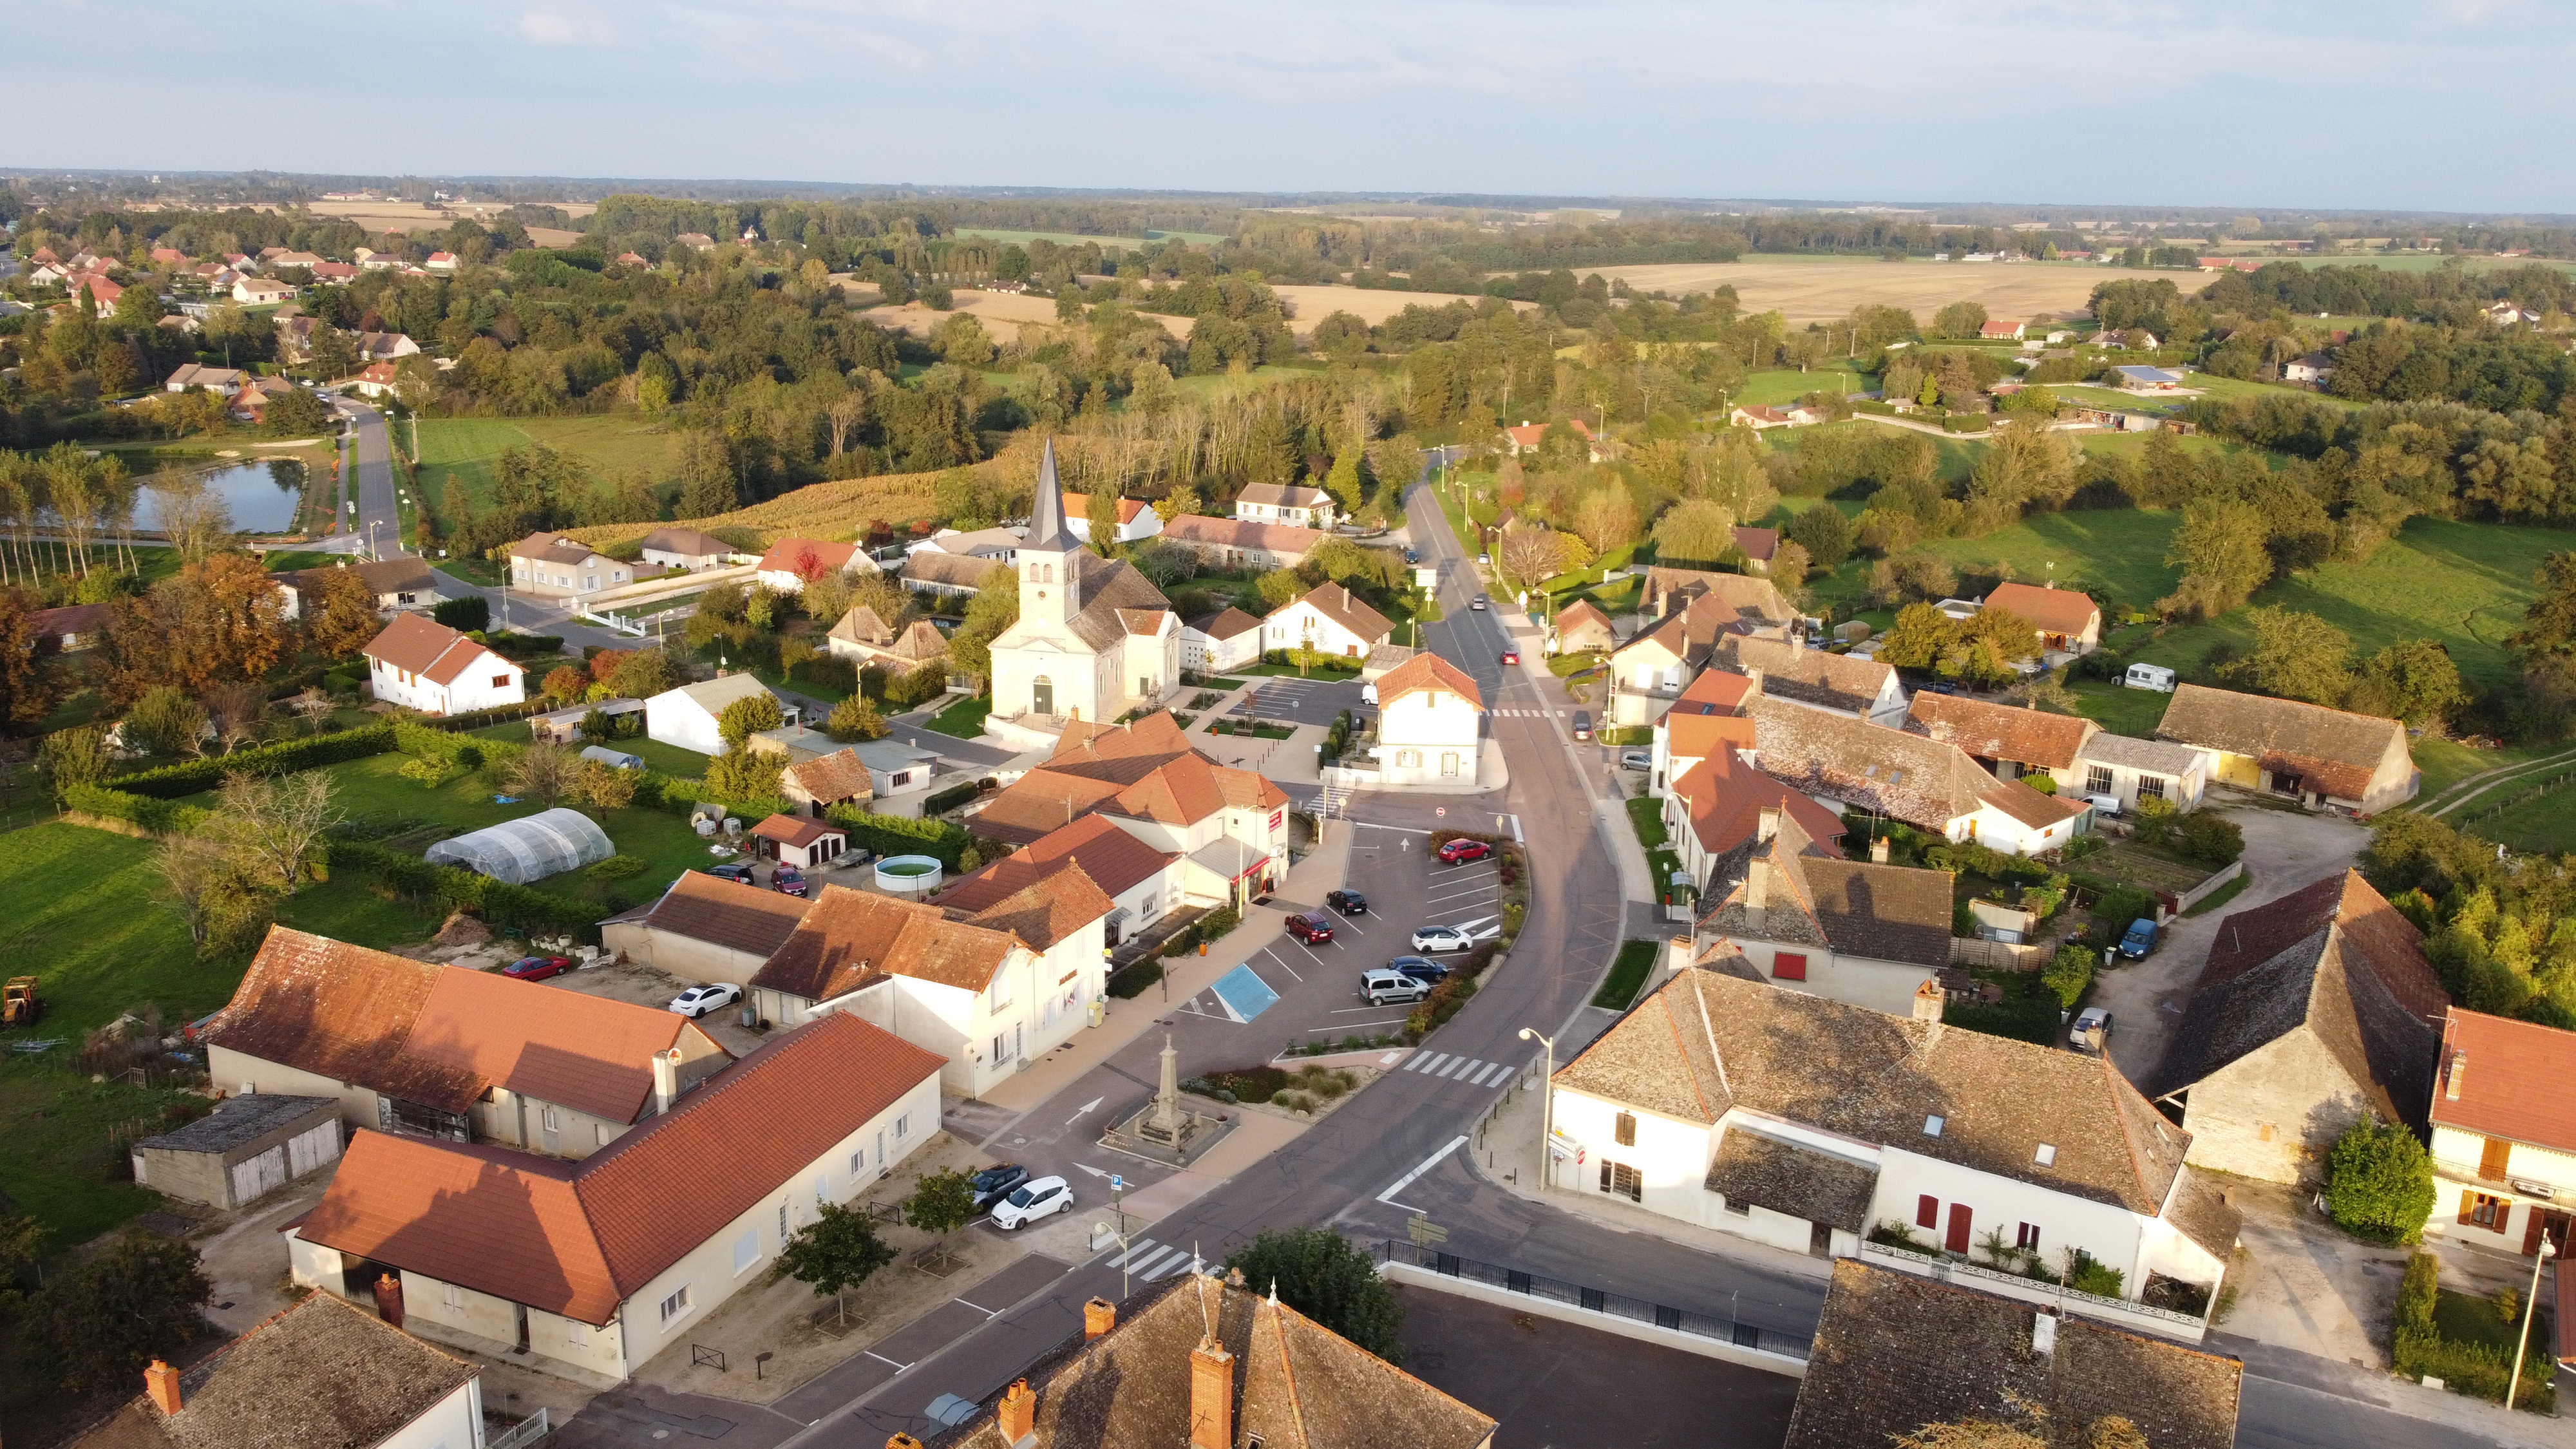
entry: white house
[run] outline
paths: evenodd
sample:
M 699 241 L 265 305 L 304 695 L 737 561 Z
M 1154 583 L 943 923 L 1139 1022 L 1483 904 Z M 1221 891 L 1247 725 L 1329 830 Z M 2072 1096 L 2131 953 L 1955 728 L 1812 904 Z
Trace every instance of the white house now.
M 711 756 L 725 751 L 719 720 L 725 707 L 741 699 L 769 693 L 768 688 L 750 673 L 737 673 L 678 687 L 645 700 L 647 738 Z
M 2544 1237 L 2565 1254 L 2571 1204 L 2576 1204 L 2576 1134 L 2563 1109 L 2565 1085 L 2576 1071 L 2576 1033 L 2453 1008 L 2448 1013 L 2429 1110 L 2437 1195 L 2426 1231 L 2453 1241 L 2526 1257 L 2535 1256 Z M 2558 1281 L 2570 1283 L 2563 1267 Z
M 2334 373 L 2336 367 L 2333 359 L 2328 353 L 2318 352 L 2304 355 L 2283 364 L 2282 374 L 2285 381 L 2313 385 L 2320 384 Z
M 1159 702 L 1179 684 L 1181 623 L 1160 591 L 1127 562 L 1107 560 L 1087 548 L 1070 532 L 1050 440 L 1042 458 L 1029 537 L 1016 548 L 1015 568 L 1021 606 L 1018 620 L 991 642 L 993 708 L 987 724 L 1018 725 L 1042 738 L 1068 721 L 1102 722 Z
M 776 593 L 799 594 L 807 581 L 833 571 L 866 573 L 875 571 L 875 566 L 857 543 L 814 540 L 790 535 L 777 540 L 758 562 L 756 581 Z
M 531 1365 L 624 1380 L 665 1348 L 685 1341 L 737 1290 L 764 1283 L 786 1241 L 827 1203 L 844 1203 L 879 1181 L 939 1130 L 940 1059 L 856 1018 L 836 1012 L 774 1039 L 605 1151 L 571 1165 L 510 1151 L 368 1131 L 358 1132 L 319 1205 L 284 1231 L 296 1283 L 353 1297 L 352 1271 L 369 1264 L 397 1277 L 407 1328 L 426 1337 L 516 1345 Z
M 693 572 L 721 567 L 733 561 L 735 551 L 732 546 L 702 531 L 678 527 L 663 527 L 647 535 L 642 545 L 641 560 L 647 564 Z
M 1112 908 L 1104 919 L 1104 946 L 1112 947 L 1150 928 L 1186 901 L 1186 855 L 1156 847 L 1105 815 L 1092 813 L 1054 831 L 1016 853 L 958 880 L 938 894 L 940 906 L 970 914 L 987 910 L 1071 861 L 1112 902 Z
M 1118 522 L 1113 534 L 1113 542 L 1131 543 L 1155 536 L 1161 532 L 1163 520 L 1149 503 L 1122 497 L 1117 500 Z M 1063 495 L 1067 526 L 1076 537 L 1087 543 L 1091 542 L 1091 524 L 1088 514 L 1090 499 L 1085 494 L 1067 493 Z
M 317 1293 L 261 1322 L 215 1354 L 181 1371 L 156 1357 L 141 1375 L 144 1392 L 109 1418 L 69 1441 L 70 1449 L 191 1449 L 195 1446 L 269 1444 L 350 1449 L 481 1449 L 486 1441 L 479 1371 L 474 1364 L 438 1349 L 400 1328 L 400 1300 L 393 1303 L 394 1323 L 333 1293 Z M 347 1290 L 372 1299 L 367 1285 Z
M 1622 1198 L 1657 1213 L 1796 1252 L 1852 1257 L 1926 1273 L 1938 1262 L 2063 1267 L 2070 1249 L 2120 1273 L 2119 1298 L 2086 1301 L 2084 1311 L 2197 1339 L 2236 1242 L 2239 1215 L 2184 1162 L 2191 1136 L 2159 1115 L 2103 1057 L 1942 1025 L 1939 989 L 1919 994 L 1905 1017 L 1743 979 L 1721 951 L 1710 965 L 1686 965 L 1554 1076 L 1550 1189 Z M 2054 1301 L 2057 1287 L 2002 1270 L 1978 1278 L 1991 1291 Z M 2198 1293 L 2203 1314 L 2151 1313 L 2148 1305 Z M 1914 1252 L 1866 1238 L 1911 1239 Z
M 1891 1013 L 1910 1012 L 1917 992 L 1950 964 L 1953 885 L 1949 872 L 1891 865 L 1875 842 L 1870 861 L 1843 859 L 1832 843 L 1843 834 L 1842 822 L 1804 798 L 1794 795 L 1782 803 L 1758 805 L 1752 832 L 1709 863 L 1695 939 L 1731 942 L 1754 973 L 1777 986 Z M 1697 766 L 1694 775 L 1722 768 L 1714 759 Z M 1693 781 L 1687 778 L 1676 786 L 1676 800 Z
M 422 614 L 409 613 L 399 615 L 361 651 L 370 663 L 370 687 L 376 699 L 433 714 L 459 714 L 524 702 L 524 667 Z
M 2134 812 L 2143 800 L 2161 799 L 2186 812 L 2197 809 L 2206 795 L 2207 757 L 2200 751 L 2182 745 L 2095 732 L 2078 752 L 2072 769 L 2059 778 L 2062 787 L 2086 797 L 2103 796 L 2119 799 L 2123 812 Z
M 1231 606 L 1184 623 L 1181 635 L 1182 668 L 1196 673 L 1214 673 L 1258 663 L 1261 652 L 1263 620 L 1240 609 Z
M 634 581 L 635 573 L 629 564 L 612 558 L 569 536 L 538 531 L 508 548 L 512 587 L 540 597 L 571 598 L 621 588 Z
M 296 289 L 290 285 L 252 276 L 242 276 L 232 284 L 231 293 L 236 302 L 246 305 L 262 305 L 280 303 L 290 300 L 296 295 Z
M 1104 927 L 1112 903 L 1076 864 L 1065 861 L 972 912 L 827 884 L 789 939 L 751 980 L 752 999 L 764 1017 L 785 1026 L 851 1012 L 944 1060 L 939 1080 L 947 1091 L 976 1098 L 1070 1039 L 1104 989 Z
M 1445 785 L 1471 790 L 1477 783 L 1485 731 L 1485 710 L 1477 684 L 1462 670 L 1435 655 L 1422 652 L 1377 680 L 1380 713 L 1376 757 L 1381 782 L 1390 785 Z
M 1302 643 L 1324 654 L 1359 660 L 1390 639 L 1393 624 L 1339 582 L 1326 582 L 1268 615 L 1261 625 L 1261 645 L 1264 651 L 1296 650 Z
M 1339 515 L 1330 493 L 1313 485 L 1247 484 L 1234 502 L 1233 517 L 1249 522 L 1290 525 L 1329 532 Z

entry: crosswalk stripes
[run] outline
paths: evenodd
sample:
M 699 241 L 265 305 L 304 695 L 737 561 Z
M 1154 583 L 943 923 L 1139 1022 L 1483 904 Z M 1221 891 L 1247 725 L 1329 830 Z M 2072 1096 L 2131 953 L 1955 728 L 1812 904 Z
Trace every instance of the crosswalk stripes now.
M 1148 1269 L 1141 1275 L 1148 1282 L 1157 1281 L 1176 1272 L 1186 1269 L 1193 1260 L 1193 1254 L 1175 1249 L 1171 1257 L 1161 1264 Z
M 1518 1069 L 1509 1062 L 1492 1062 L 1444 1053 L 1417 1052 L 1399 1070 L 1423 1073 L 1440 1080 L 1452 1080 L 1480 1087 L 1495 1086 Z
M 1111 1260 L 1107 1266 L 1117 1267 L 1134 1262 L 1141 1263 L 1144 1259 L 1155 1247 L 1155 1240 L 1148 1238 L 1141 1238 L 1132 1243 L 1126 1252 Z
M 1553 719 L 1566 717 L 1566 711 L 1543 709 L 1506 708 L 1491 712 L 1509 718 L 1544 718 Z

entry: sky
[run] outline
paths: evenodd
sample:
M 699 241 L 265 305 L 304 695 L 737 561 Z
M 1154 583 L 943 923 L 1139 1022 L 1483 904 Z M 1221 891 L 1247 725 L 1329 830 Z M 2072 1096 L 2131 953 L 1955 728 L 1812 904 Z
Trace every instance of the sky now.
M 2518 0 L 1700 0 L 1308 0 L 1295 4 L 1210 0 L 486 0 L 273 0 L 221 22 L 178 0 L 58 0 L 15 13 L 0 58 L 0 94 L 10 97 L 0 167 L 785 179 L 833 182 L 1274 191 L 1304 190 L 2576 212 L 2576 170 L 2563 157 L 2576 91 L 2555 81 L 2576 57 L 2576 5 Z

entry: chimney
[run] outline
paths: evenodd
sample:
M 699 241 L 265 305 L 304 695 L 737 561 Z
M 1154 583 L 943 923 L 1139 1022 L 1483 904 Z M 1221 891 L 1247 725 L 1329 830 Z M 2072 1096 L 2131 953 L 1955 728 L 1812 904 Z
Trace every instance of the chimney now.
M 181 1410 L 183 1403 L 179 1371 L 159 1358 L 154 1358 L 145 1372 L 146 1393 L 164 1416 L 173 1416 Z
M 1793 654 L 1802 653 L 1804 646 L 1804 632 L 1794 620 L 1789 629 L 1789 646 Z
M 380 1317 L 389 1324 L 397 1328 L 402 1327 L 404 1319 L 404 1306 L 402 1284 L 391 1273 L 380 1274 L 373 1290 Z
M 1096 1297 L 1087 1301 L 1084 1307 L 1084 1326 L 1086 1340 L 1094 1340 L 1107 1334 L 1116 1326 L 1116 1306 L 1103 1298 Z
M 898 1432 L 890 1437 L 886 1443 L 886 1449 L 924 1449 L 922 1442 L 906 1433 Z
M 1768 842 L 1777 836 L 1781 818 L 1781 808 L 1776 805 L 1762 807 L 1758 813 L 1756 838 L 1758 842 Z
M 1885 836 L 1878 836 L 1872 843 L 1870 849 L 1870 861 L 1875 864 L 1888 864 L 1890 856 L 1890 839 Z
M 1696 944 L 1693 937 L 1686 935 L 1670 937 L 1667 942 L 1665 980 L 1688 968 L 1696 952 Z
M 1749 700 L 1763 696 L 1764 669 L 1757 666 L 1745 669 L 1744 674 L 1748 681 L 1744 697 Z
M 1189 1445 L 1194 1449 L 1233 1449 L 1233 1357 L 1209 1336 L 1190 1355 L 1191 1380 Z
M 652 1053 L 653 1087 L 656 1115 L 669 1112 L 679 1093 L 678 1070 L 681 1055 L 679 1047 L 675 1047 Z
M 2463 1049 L 2455 1049 L 2451 1057 L 2445 1083 L 2445 1100 L 2458 1101 L 2461 1094 L 2461 1082 L 2465 1072 L 2467 1052 Z
M 1946 995 L 1937 980 L 1925 980 L 1917 989 L 1913 997 L 1913 1020 L 1937 1027 L 1942 1021 Z
M 1014 1446 L 1033 1440 L 1037 1397 L 1024 1378 L 1014 1383 L 1005 1393 L 1000 1401 L 998 1423 L 1002 1437 Z

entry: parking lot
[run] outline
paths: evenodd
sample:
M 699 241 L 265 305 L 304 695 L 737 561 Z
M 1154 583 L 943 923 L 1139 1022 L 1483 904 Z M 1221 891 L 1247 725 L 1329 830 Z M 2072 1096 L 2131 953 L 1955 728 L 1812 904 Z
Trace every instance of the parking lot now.
M 1363 702 L 1362 685 L 1355 680 L 1331 680 L 1282 677 L 1261 679 L 1240 698 L 1229 714 L 1304 724 L 1329 726 L 1340 712 L 1349 711 L 1356 716 L 1374 711 Z

